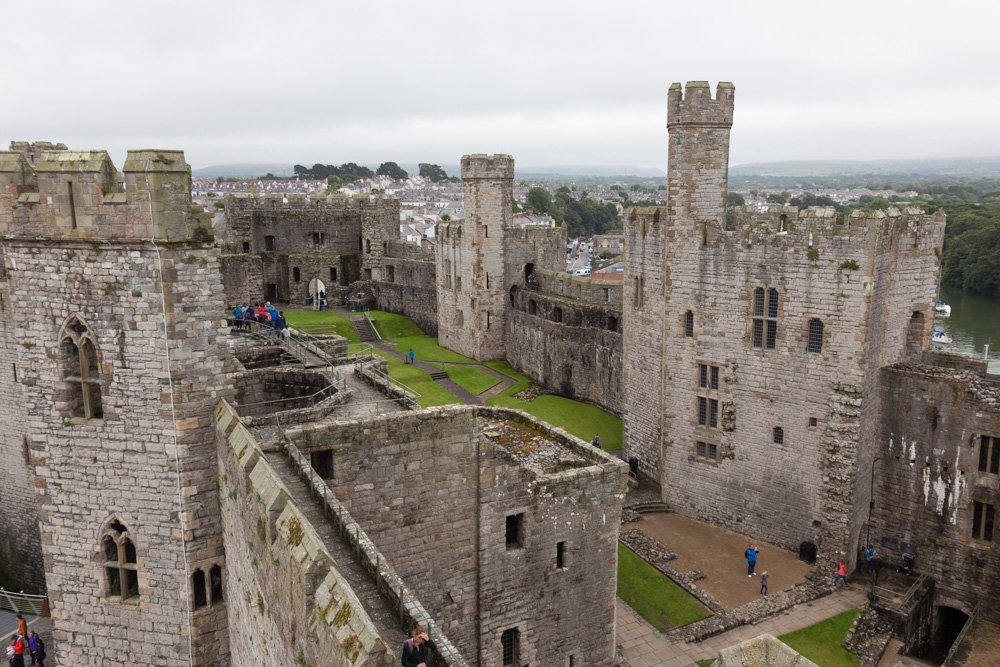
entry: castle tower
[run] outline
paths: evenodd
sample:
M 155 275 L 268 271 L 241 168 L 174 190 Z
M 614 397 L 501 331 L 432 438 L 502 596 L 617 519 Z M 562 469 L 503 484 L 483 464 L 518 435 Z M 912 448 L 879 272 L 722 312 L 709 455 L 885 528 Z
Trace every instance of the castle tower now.
M 42 151 L 30 187 L 38 196 L 20 197 L 1 222 L 10 300 L 6 320 L 14 323 L 18 351 L 16 392 L 0 383 L 5 405 L 15 402 L 26 418 L 28 455 L 33 466 L 45 575 L 52 613 L 57 664 L 115 663 L 173 665 L 224 664 L 228 651 L 226 608 L 223 600 L 224 554 L 218 526 L 219 506 L 212 410 L 225 392 L 232 368 L 221 320 L 225 313 L 218 257 L 207 214 L 190 203 L 190 172 L 180 151 L 130 151 L 121 177 L 104 151 Z
M 944 216 L 910 209 L 860 214 L 842 220 L 832 208 L 775 208 L 762 217 L 755 208 L 735 209 L 731 223 L 726 223 L 727 167 L 734 94 L 732 84 L 719 83 L 714 99 L 704 81 L 669 88 L 668 125 L 670 137 L 668 206 L 627 211 L 623 342 L 626 452 L 660 483 L 664 501 L 680 512 L 795 550 L 804 540 L 818 544 L 820 560 L 854 559 L 867 517 L 871 468 L 879 423 L 878 371 L 886 364 L 920 355 L 928 336 L 939 266 L 935 252 L 943 240 Z
M 465 218 L 461 221 L 439 224 L 437 234 L 437 288 L 439 336 L 442 345 L 477 360 L 503 359 L 506 355 L 504 342 L 506 297 L 504 269 L 505 239 L 512 217 L 514 161 L 510 155 L 478 155 L 464 155 L 461 162 Z

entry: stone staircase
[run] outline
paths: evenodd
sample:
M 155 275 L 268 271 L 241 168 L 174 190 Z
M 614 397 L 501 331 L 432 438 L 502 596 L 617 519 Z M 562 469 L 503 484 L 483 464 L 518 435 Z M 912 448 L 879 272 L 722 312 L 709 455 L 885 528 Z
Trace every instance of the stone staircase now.
M 639 514 L 672 513 L 673 511 L 666 503 L 660 502 L 647 502 L 628 506 L 629 509 Z
M 430 372 L 430 378 L 436 382 L 443 380 L 448 380 L 449 378 L 448 373 L 444 371 L 438 370 L 439 371 Z
M 350 320 L 353 327 L 358 336 L 359 341 L 371 344 L 372 343 L 376 342 L 376 340 L 363 317 Z

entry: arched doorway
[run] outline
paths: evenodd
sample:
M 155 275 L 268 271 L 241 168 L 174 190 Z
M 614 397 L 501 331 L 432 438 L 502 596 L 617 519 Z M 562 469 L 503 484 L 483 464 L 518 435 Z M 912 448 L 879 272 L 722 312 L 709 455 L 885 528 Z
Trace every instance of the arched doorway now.
M 325 293 L 326 289 L 325 284 L 320 278 L 314 278 L 309 282 L 308 289 L 308 295 L 311 303 L 316 304 L 317 309 L 319 306 L 319 301 L 318 297 L 321 292 Z
M 527 285 L 528 282 L 528 277 L 534 273 L 534 263 L 526 263 L 524 270 L 524 280 Z
M 516 297 L 519 289 L 517 285 L 513 285 L 510 290 L 509 296 L 511 308 L 516 308 Z

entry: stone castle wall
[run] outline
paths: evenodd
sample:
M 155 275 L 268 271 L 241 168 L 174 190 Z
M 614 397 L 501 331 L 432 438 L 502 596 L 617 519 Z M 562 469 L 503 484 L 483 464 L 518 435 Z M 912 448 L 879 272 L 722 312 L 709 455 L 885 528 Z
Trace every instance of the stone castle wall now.
M 438 336 L 437 295 L 434 256 L 429 253 L 422 253 L 419 259 L 392 256 L 384 258 L 383 279 L 373 285 L 378 306 L 380 310 L 406 315 L 425 333 L 431 336 Z
M 974 372 L 913 364 L 898 364 L 881 370 L 882 427 L 873 462 L 876 475 L 874 506 L 871 510 L 870 541 L 875 545 L 887 568 L 900 564 L 902 550 L 914 549 L 917 569 L 935 579 L 938 603 L 970 613 L 977 602 L 995 599 L 1000 592 L 1000 554 L 994 545 L 1000 536 L 1000 526 L 994 526 L 992 540 L 983 540 L 973 535 L 975 502 L 1000 507 L 999 476 L 988 469 L 980 472 L 980 453 L 985 437 L 1000 438 L 1000 390 L 995 377 L 988 379 Z M 990 621 L 1000 621 L 1000 610 L 993 604 L 982 604 L 981 613 Z
M 502 631 L 516 627 L 520 632 L 521 664 L 566 664 L 571 653 L 579 664 L 612 665 L 614 650 L 614 607 L 617 528 L 627 473 L 625 464 L 560 431 L 554 430 L 519 412 L 470 407 L 431 408 L 417 413 L 391 415 L 361 422 L 306 427 L 289 433 L 301 451 L 315 457 L 330 451 L 332 476 L 327 483 L 408 584 L 462 653 L 479 664 L 499 664 Z M 477 431 L 477 420 L 490 417 L 506 419 L 564 443 L 566 457 L 586 460 L 585 467 L 539 475 L 513 460 Z M 505 544 L 506 516 L 523 512 L 523 544 L 510 550 Z M 587 600 L 587 614 L 567 613 L 565 600 Z M 555 568 L 556 543 L 566 545 L 566 567 Z
M 370 667 L 396 665 L 393 654 L 348 583 L 339 572 L 314 527 L 290 498 L 289 492 L 265 458 L 253 436 L 244 427 L 228 403 L 218 405 L 218 475 L 222 525 L 227 557 L 225 591 L 231 624 L 240 631 L 232 633 L 230 643 L 232 665 L 262 664 L 291 667 L 304 664 L 343 667 L 362 665 Z
M 228 640 L 225 605 L 213 605 L 192 612 L 192 573 L 223 565 L 222 543 L 215 523 L 218 511 L 211 419 L 214 402 L 227 393 L 225 380 L 232 371 L 221 320 L 204 315 L 223 309 L 219 262 L 205 215 L 190 206 L 188 169 L 179 151 L 129 152 L 123 179 L 101 152 L 43 151 L 35 180 L 24 185 L 4 222 L 11 321 L 24 352 L 19 352 L 20 406 L 27 418 L 29 457 L 33 466 L 47 587 L 53 618 L 54 657 L 61 665 L 123 660 L 147 665 L 225 664 Z M 123 601 L 107 576 L 102 536 L 114 520 L 123 524 L 136 551 L 138 582 L 137 595 Z M 100 399 L 91 418 L 81 412 L 81 376 Z M 71 336 L 94 342 L 85 377 Z M 149 632 L 152 609 L 157 632 Z
M 505 358 L 504 325 L 506 305 L 505 262 L 506 240 L 512 215 L 514 160 L 508 155 L 467 155 L 462 158 L 463 195 L 466 218 L 460 222 L 442 223 L 437 226 L 436 264 L 439 338 L 442 345 L 479 361 Z
M 806 539 L 820 544 L 821 557 L 853 556 L 867 504 L 862 467 L 872 458 L 867 447 L 878 426 L 877 368 L 919 351 L 928 338 L 938 271 L 934 249 L 940 247 L 945 219 L 913 210 L 879 212 L 842 221 L 829 209 L 774 209 L 764 217 L 754 209 L 736 210 L 731 224 L 725 218 L 728 129 L 732 121 L 732 88 L 721 84 L 716 100 L 696 81 L 682 95 L 679 86 L 672 89 L 668 125 L 671 135 L 669 205 L 627 213 L 623 309 L 625 318 L 626 450 L 637 455 L 644 470 L 657 471 L 666 502 L 685 513 L 792 548 Z M 821 349 L 810 350 L 809 331 L 817 322 L 822 326 Z M 758 289 L 764 309 L 755 325 Z M 658 385 L 663 397 L 654 403 Z
M 508 361 L 514 369 L 538 383 L 567 397 L 592 403 L 616 415 L 622 415 L 622 310 L 550 296 L 541 292 L 519 292 L 514 297 L 515 304 L 508 313 L 507 322 Z

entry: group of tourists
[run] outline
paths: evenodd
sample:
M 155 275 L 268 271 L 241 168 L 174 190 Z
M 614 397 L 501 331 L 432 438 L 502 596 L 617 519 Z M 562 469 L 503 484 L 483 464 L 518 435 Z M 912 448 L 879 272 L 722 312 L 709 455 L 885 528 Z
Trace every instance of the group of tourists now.
M 287 323 L 282 311 L 280 312 L 269 302 L 252 305 L 248 303 L 234 306 L 232 312 L 235 328 L 239 330 L 256 331 L 262 328 L 273 330 L 279 334 L 283 340 L 287 337 Z
M 44 667 L 44 660 L 46 656 L 44 643 L 35 631 L 28 632 L 26 620 L 21 614 L 17 614 L 18 631 L 12 638 L 7 650 L 7 654 L 9 661 L 9 667 L 26 667 L 25 658 L 26 653 L 31 659 L 30 665 L 36 665 Z

